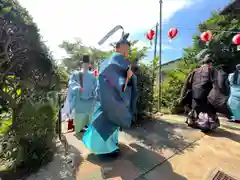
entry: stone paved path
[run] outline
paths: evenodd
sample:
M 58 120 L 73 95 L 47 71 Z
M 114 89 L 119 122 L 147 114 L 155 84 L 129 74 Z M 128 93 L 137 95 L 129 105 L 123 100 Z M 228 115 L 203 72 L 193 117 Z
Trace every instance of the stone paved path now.
M 83 161 L 78 163 L 76 178 L 78 180 L 101 180 L 105 179 L 114 180 L 174 180 L 202 180 L 218 169 L 220 169 L 236 177 L 240 178 L 240 124 L 228 123 L 223 120 L 221 128 L 216 132 L 209 135 L 206 135 L 199 131 L 188 127 L 184 123 L 184 117 L 172 115 L 165 115 L 160 118 L 146 122 L 143 127 L 136 128 L 120 133 L 121 155 L 116 159 L 102 157 L 92 155 L 84 146 L 79 138 L 72 133 L 64 133 L 69 143 L 80 151 Z

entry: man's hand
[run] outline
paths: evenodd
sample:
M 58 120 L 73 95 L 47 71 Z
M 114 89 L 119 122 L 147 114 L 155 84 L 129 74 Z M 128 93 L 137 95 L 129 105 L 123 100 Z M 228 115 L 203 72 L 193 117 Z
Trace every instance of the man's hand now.
M 125 92 L 126 91 L 127 85 L 129 81 L 129 80 L 133 75 L 133 73 L 131 69 L 131 65 L 130 63 L 129 68 L 127 71 L 127 76 L 125 82 L 124 89 L 123 87 L 123 92 Z
M 130 66 L 127 72 L 127 78 L 130 79 L 133 75 L 133 73 L 131 69 L 131 66 Z

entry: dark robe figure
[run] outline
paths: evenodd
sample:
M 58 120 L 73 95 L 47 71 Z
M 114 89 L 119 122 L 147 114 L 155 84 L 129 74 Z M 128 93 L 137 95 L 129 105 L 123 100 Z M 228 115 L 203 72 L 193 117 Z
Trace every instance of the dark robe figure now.
M 229 96 L 230 92 L 230 88 L 228 78 L 228 74 L 225 72 L 223 66 L 222 68 L 216 71 L 215 70 L 215 75 L 216 79 L 213 85 L 213 87 L 208 96 L 208 101 L 212 104 L 216 111 L 217 112 L 222 114 L 226 116 L 227 117 L 231 117 L 232 114 L 231 113 L 228 107 L 227 103 Z
M 220 125 L 218 118 L 216 114 L 216 110 L 213 105 L 209 102 L 208 97 L 209 99 L 209 94 L 215 87 L 217 90 L 217 80 L 216 75 L 218 74 L 216 69 L 211 66 L 211 59 L 207 54 L 201 62 L 202 65 L 191 73 L 190 73 L 182 90 L 181 97 L 181 102 L 184 106 L 188 106 L 191 110 L 188 116 L 186 123 L 190 126 L 201 129 L 203 131 L 207 131 L 216 129 Z M 215 96 L 215 92 L 212 92 Z

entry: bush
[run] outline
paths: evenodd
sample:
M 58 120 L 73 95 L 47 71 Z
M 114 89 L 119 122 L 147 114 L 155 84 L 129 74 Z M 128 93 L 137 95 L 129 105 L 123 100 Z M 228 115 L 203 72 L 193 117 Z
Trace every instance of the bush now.
M 138 99 L 137 103 L 138 113 L 138 118 L 142 119 L 141 118 L 148 112 L 151 112 L 153 107 L 153 88 L 152 73 L 151 69 L 149 66 L 142 64 L 139 66 L 139 70 L 136 72 L 138 83 Z
M 170 111 L 172 113 L 179 113 L 183 112 L 184 108 L 178 104 L 178 101 L 180 97 L 181 91 L 182 88 L 185 80 L 186 74 L 182 73 L 177 70 L 171 70 L 167 72 L 166 78 L 162 85 L 162 104 L 166 106 Z
M 17 118 L 17 123 L 15 128 L 11 131 L 3 144 L 5 144 L 3 147 L 2 158 L 7 159 L 11 159 L 14 167 L 24 166 L 25 167 L 38 167 L 45 163 L 50 161 L 52 157 L 54 150 L 54 142 L 53 142 L 55 135 L 55 123 L 57 119 L 57 104 L 52 98 L 37 102 L 26 102 L 22 108 Z
M 4 162 L 11 161 L 14 167 L 24 166 L 24 168 L 29 168 L 36 167 L 51 159 L 53 151 L 54 128 L 57 114 L 56 98 L 48 95 L 47 92 L 59 88 L 59 81 L 67 82 L 67 74 L 57 68 L 55 63 L 48 48 L 42 41 L 36 25 L 33 21 L 31 17 L 25 9 L 21 7 L 17 0 L 2 0 L 0 3 L 0 15 L 1 13 L 0 24 L 1 28 L 0 33 L 0 38 L 1 42 L 0 47 L 1 54 L 7 54 L 0 58 L 0 100 L 1 104 L 0 109 L 0 113 L 6 113 L 11 118 L 0 118 L 0 157 Z

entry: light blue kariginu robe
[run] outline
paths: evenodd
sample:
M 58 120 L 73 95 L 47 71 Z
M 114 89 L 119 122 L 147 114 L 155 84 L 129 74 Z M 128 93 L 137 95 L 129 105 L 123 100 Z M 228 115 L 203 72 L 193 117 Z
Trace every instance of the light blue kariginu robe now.
M 95 100 L 95 96 L 96 82 L 97 84 L 96 78 L 91 71 L 82 71 L 83 76 L 82 81 L 83 79 L 83 87 L 81 87 L 80 78 L 80 72 L 78 71 L 74 71 L 70 78 L 69 82 L 68 93 L 68 99 L 71 111 L 72 111 L 74 118 L 74 120 L 75 132 L 78 133 L 87 125 L 89 124 L 89 117 L 92 112 L 94 106 Z M 81 88 L 83 88 L 83 91 L 81 91 Z
M 229 75 L 230 91 L 230 96 L 228 100 L 228 105 L 233 115 L 232 118 L 233 120 L 240 121 L 240 72 L 238 76 L 237 84 L 233 84 L 233 79 L 234 73 L 233 73 Z
M 114 53 L 111 57 L 103 62 L 100 68 L 98 79 L 97 91 L 96 104 L 93 113 L 91 117 L 91 123 L 89 127 L 85 133 L 83 138 L 83 142 L 90 151 L 95 154 L 107 154 L 112 152 L 118 149 L 118 133 L 120 127 L 129 128 L 132 122 L 133 116 L 136 112 L 137 88 L 137 80 L 135 75 L 132 76 L 125 92 L 121 91 L 125 82 L 128 67 L 130 63 L 126 60 L 124 58 L 121 54 Z

